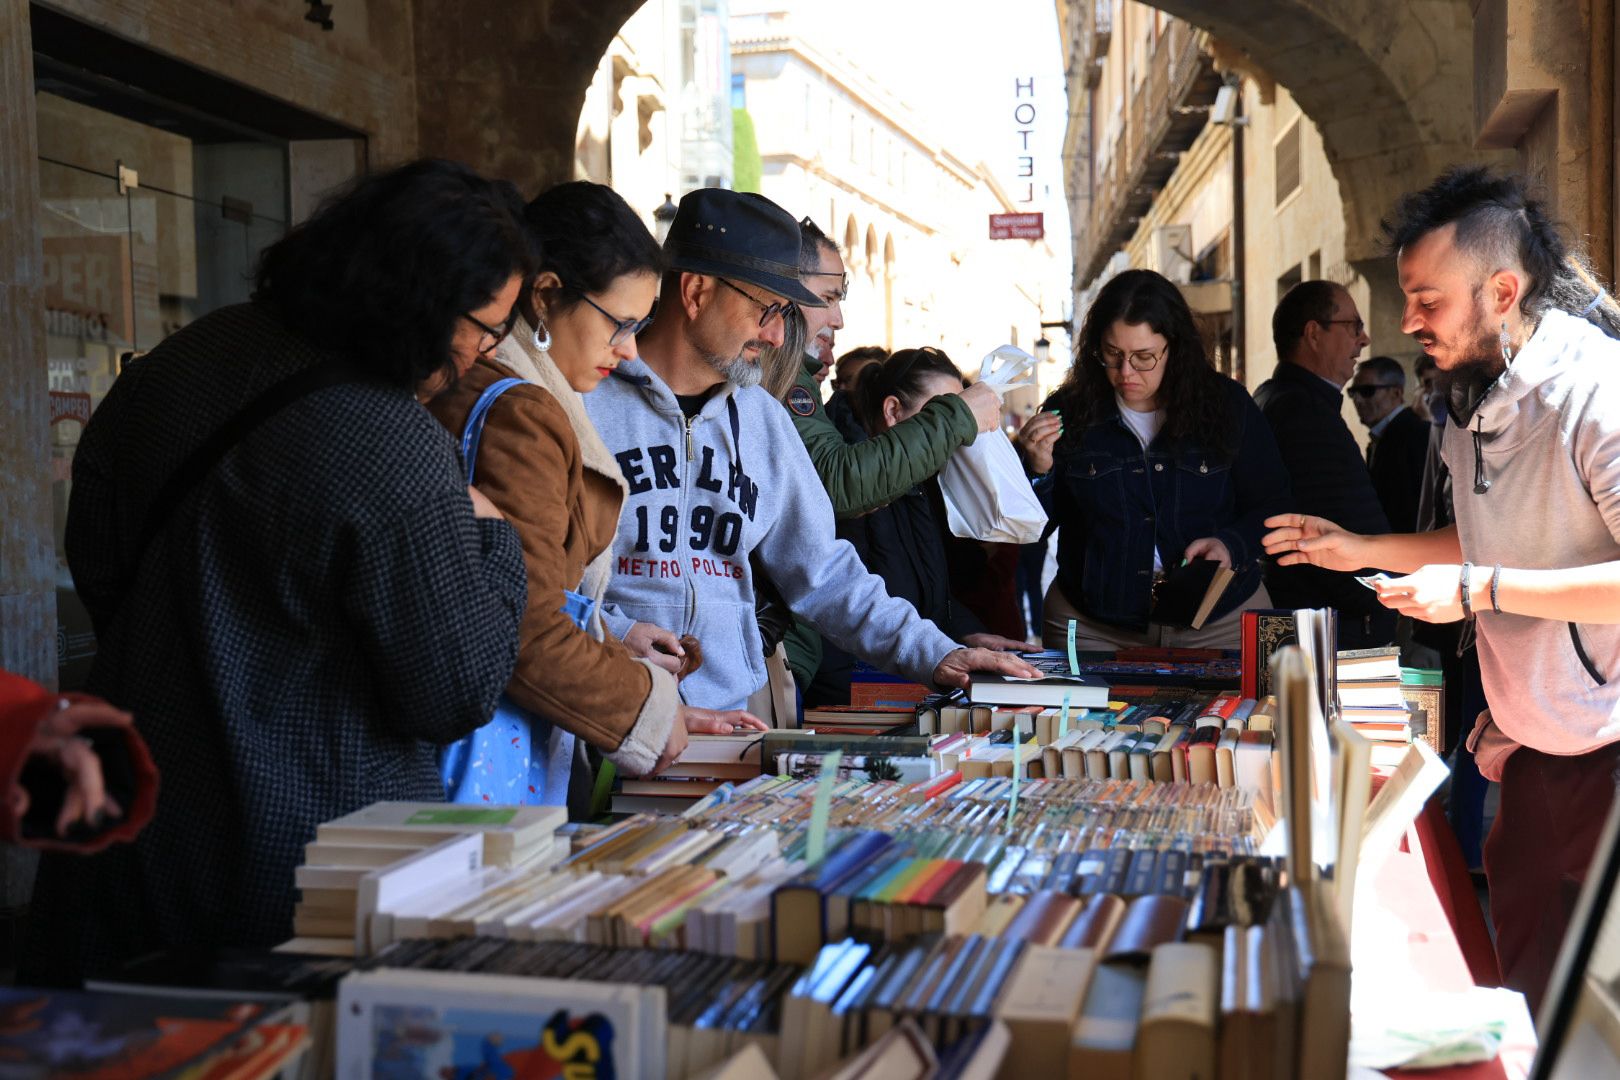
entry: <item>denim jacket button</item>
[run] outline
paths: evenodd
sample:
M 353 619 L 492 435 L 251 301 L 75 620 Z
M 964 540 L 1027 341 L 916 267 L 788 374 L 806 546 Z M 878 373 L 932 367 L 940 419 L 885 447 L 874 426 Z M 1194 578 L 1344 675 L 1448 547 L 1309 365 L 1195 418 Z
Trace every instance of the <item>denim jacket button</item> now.
M 1162 472 L 1164 467 L 1162 463 L 1157 463 L 1153 466 L 1156 472 Z
M 1208 471 L 1207 463 L 1201 463 L 1198 471 L 1202 474 L 1207 474 L 1209 470 Z

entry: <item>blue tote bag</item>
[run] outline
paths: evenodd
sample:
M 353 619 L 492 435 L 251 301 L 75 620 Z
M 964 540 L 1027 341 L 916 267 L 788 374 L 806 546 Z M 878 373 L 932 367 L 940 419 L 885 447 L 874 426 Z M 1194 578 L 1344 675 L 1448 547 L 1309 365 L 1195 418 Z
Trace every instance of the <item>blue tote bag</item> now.
M 553 725 L 543 717 L 518 706 L 503 694 L 489 722 L 443 750 L 440 775 L 445 784 L 447 801 L 455 803 L 492 804 L 566 805 L 576 740 L 574 734 Z M 488 410 L 501 394 L 525 380 L 506 377 L 487 388 L 473 406 L 462 433 L 461 446 L 469 487 L 472 483 L 479 442 Z M 564 589 L 562 609 L 582 630 L 593 613 L 594 602 L 578 592 Z

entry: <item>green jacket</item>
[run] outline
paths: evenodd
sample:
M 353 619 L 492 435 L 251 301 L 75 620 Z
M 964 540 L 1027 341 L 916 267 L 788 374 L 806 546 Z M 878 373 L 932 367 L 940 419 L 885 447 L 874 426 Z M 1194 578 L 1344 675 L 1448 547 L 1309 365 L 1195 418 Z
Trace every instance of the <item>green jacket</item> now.
M 969 406 L 957 395 L 945 395 L 929 401 L 918 414 L 882 434 L 856 444 L 848 443 L 825 411 L 814 375 L 820 364 L 807 358 L 787 401 L 790 414 L 838 517 L 856 517 L 888 504 L 937 473 L 957 448 L 975 441 L 978 426 Z M 790 664 L 802 693 L 819 667 L 822 650 L 818 634 L 797 619 L 783 640 Z
M 929 401 L 918 414 L 886 432 L 855 444 L 847 443 L 825 411 L 813 373 L 819 366 L 808 358 L 788 396 L 788 409 L 838 517 L 852 517 L 871 512 L 895 500 L 925 480 L 937 474 L 957 447 L 974 442 L 978 426 L 969 406 L 956 394 L 945 395 Z

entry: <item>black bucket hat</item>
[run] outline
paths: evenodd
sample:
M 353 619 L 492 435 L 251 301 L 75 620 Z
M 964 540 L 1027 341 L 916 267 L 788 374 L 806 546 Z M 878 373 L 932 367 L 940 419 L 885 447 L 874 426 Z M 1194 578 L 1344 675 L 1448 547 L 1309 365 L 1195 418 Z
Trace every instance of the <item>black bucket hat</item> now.
M 675 270 L 733 278 L 754 284 L 802 306 L 822 308 L 826 303 L 800 281 L 799 257 L 801 241 L 799 225 L 785 210 L 761 195 L 718 188 L 703 188 L 689 192 L 681 200 L 664 245 L 667 264 Z

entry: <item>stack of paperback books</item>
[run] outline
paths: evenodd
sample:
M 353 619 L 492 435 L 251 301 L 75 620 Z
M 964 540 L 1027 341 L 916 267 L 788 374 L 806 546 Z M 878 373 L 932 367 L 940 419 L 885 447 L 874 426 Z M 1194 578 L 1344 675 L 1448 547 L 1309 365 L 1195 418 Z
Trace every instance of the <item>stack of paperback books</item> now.
M 1216 782 L 1154 782 L 1064 774 L 1072 736 L 1129 737 L 1125 776 L 1146 736 L 1145 766 L 1179 722 L 1172 715 L 1160 730 L 1052 729 L 1039 712 L 1013 716 L 987 776 L 967 777 L 971 735 L 957 734 L 964 756 L 945 769 L 951 749 L 937 744 L 938 773 L 911 781 L 822 768 L 813 776 L 759 775 L 677 817 L 639 815 L 575 834 L 567 856 L 551 864 L 439 866 L 434 890 L 361 895 L 371 957 L 341 988 L 340 1073 L 359 1077 L 412 1061 L 434 1075 L 613 1068 L 619 1075 L 718 1076 L 1342 1076 L 1349 1030 L 1349 948 L 1357 870 L 1393 850 L 1435 773 L 1429 748 L 1417 743 L 1369 806 L 1368 743 L 1321 705 L 1332 698 L 1318 673 L 1333 668 L 1330 629 L 1312 612 L 1300 628 L 1308 649 L 1284 648 L 1274 661 L 1275 718 L 1253 727 L 1261 708 L 1232 694 L 1204 701 L 1165 751 Z M 1243 784 L 1220 785 L 1220 746 L 1231 730 L 1275 734 L 1275 823 Z M 422 850 L 483 854 L 485 837 L 475 831 Z

